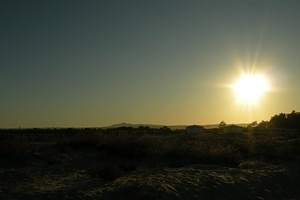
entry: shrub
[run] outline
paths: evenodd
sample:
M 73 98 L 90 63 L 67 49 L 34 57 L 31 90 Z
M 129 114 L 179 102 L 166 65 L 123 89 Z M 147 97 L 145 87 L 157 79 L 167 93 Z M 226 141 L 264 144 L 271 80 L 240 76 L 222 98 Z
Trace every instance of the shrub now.
M 81 136 L 69 136 L 68 138 L 64 138 L 62 141 L 58 141 L 58 146 L 63 146 L 68 147 L 74 150 L 87 149 L 94 149 L 99 145 L 100 137 L 96 135 L 83 135 Z

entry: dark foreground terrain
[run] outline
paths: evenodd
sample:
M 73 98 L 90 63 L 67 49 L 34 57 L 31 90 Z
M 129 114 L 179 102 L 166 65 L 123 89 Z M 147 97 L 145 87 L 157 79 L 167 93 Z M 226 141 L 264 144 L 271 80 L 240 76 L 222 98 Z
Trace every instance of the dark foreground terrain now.
M 277 132 L 230 134 L 207 133 L 188 135 L 182 131 L 173 131 L 166 129 L 153 129 L 145 128 L 125 128 L 108 130 L 94 129 L 60 129 L 2 130 L 0 136 L 0 199 L 300 199 L 300 175 L 299 171 L 300 161 L 300 137 L 281 134 Z

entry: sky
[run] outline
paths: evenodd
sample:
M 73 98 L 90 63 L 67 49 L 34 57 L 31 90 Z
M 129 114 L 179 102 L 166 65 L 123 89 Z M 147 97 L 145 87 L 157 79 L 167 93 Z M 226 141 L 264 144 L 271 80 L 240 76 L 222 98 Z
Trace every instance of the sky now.
M 25 0 L 0 0 L 0 90 L 1 94 L 0 109 L 0 128 L 31 127 L 102 127 L 123 122 L 134 123 L 171 125 L 206 124 L 217 124 L 222 120 L 228 123 L 241 123 L 265 120 L 269 120 L 271 116 L 283 112 L 300 111 L 300 77 L 300 1 L 284 0 L 271 1 L 241 0 L 232 1 L 214 0 L 210 1 L 192 0 L 125 0 Z M 263 97 L 257 105 L 251 107 L 238 104 L 230 86 L 243 72 L 262 73 L 268 78 L 271 88 Z

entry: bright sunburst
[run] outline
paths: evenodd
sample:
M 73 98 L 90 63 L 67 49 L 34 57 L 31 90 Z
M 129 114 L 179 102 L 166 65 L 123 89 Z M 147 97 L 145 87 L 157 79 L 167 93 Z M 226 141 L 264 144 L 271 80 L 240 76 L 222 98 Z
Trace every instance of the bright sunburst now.
M 247 105 L 247 106 L 256 105 L 259 103 L 262 97 L 269 89 L 269 84 L 268 80 L 264 75 L 260 74 L 244 74 L 240 76 L 240 78 L 231 86 L 234 91 L 236 95 L 237 100 L 239 103 Z

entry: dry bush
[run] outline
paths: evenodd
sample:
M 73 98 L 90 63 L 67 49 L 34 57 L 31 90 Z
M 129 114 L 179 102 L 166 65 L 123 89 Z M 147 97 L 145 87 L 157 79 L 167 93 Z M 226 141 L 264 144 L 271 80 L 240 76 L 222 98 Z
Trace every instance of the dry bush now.
M 60 140 L 57 141 L 56 145 L 60 150 L 61 151 L 67 150 L 68 152 L 68 149 L 75 150 L 90 149 L 94 149 L 98 147 L 101 139 L 101 136 L 95 135 L 79 135 L 81 136 L 76 135 L 74 136 L 69 136 L 68 138 L 64 138 Z
M 137 156 L 144 156 L 151 155 L 155 154 L 155 149 L 159 147 L 159 140 L 158 136 L 142 135 L 134 135 L 126 134 L 124 135 L 109 135 L 103 138 L 100 142 L 101 143 L 98 148 L 98 150 L 105 151 L 110 154 L 128 157 Z
M 290 138 L 286 136 L 274 133 L 252 133 L 247 135 L 206 134 L 195 136 L 184 135 L 148 134 L 147 133 L 139 134 L 128 132 L 120 134 L 112 131 L 108 133 L 95 131 L 90 133 L 83 130 L 72 130 L 64 134 L 64 130 L 53 130 L 40 133 L 36 130 L 32 133 L 28 130 L 25 135 L 23 132 L 4 133 L 0 135 L 0 154 L 2 162 L 19 163 L 31 161 L 31 158 L 37 159 L 36 155 L 40 155 L 41 159 L 47 161 L 47 158 L 52 163 L 60 163 L 72 156 L 74 151 L 100 151 L 112 156 L 122 157 L 128 160 L 136 159 L 142 162 L 149 159 L 153 163 L 176 161 L 183 164 L 187 164 L 196 163 L 203 164 L 236 165 L 240 162 L 258 157 L 263 158 L 270 161 L 274 160 L 299 159 L 300 155 L 300 139 L 296 137 Z

